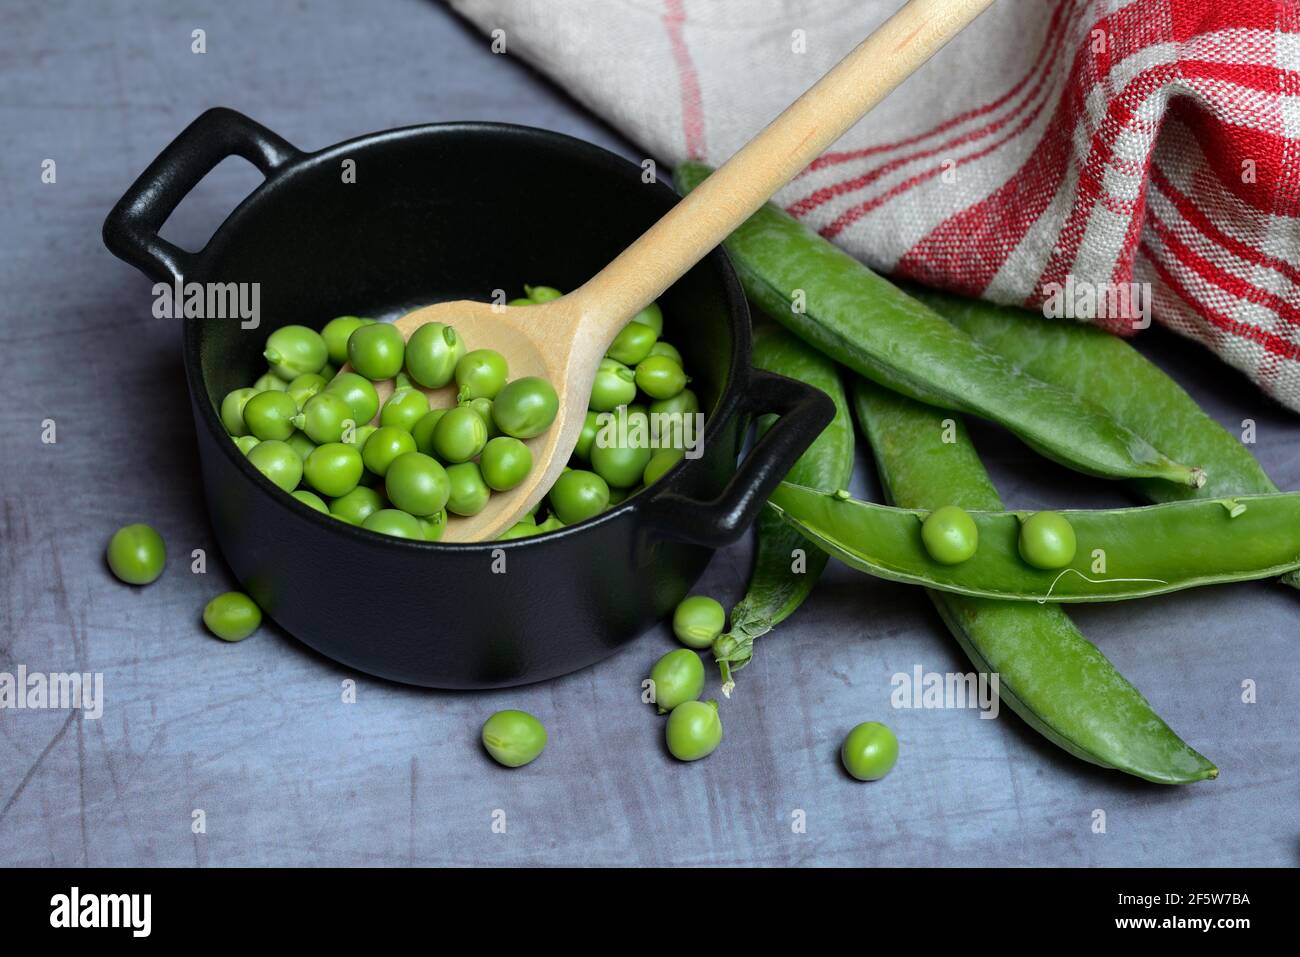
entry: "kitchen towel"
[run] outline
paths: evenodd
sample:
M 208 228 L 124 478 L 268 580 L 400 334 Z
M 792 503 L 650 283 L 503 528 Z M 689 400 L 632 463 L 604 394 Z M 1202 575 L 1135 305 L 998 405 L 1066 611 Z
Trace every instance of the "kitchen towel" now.
M 1061 316 L 1095 321 L 1128 335 L 1151 318 L 1205 345 L 1287 407 L 1300 412 L 1300 1 L 1276 0 L 1000 0 L 775 198 L 790 213 L 882 273 Z M 522 56 L 662 163 L 692 158 L 719 165 L 899 6 L 899 0 L 448 0 L 492 39 L 498 52 Z

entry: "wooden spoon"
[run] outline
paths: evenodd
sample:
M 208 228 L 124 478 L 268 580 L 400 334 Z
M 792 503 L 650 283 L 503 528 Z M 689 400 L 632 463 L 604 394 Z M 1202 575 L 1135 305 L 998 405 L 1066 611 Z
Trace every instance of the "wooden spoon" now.
M 474 517 L 450 516 L 442 541 L 465 542 L 492 540 L 522 518 L 546 494 L 566 465 L 579 437 L 598 365 L 614 338 L 635 314 L 658 297 L 899 84 L 990 5 L 994 0 L 911 0 L 588 283 L 555 301 L 520 308 L 464 300 L 435 304 L 409 312 L 394 323 L 407 339 L 422 324 L 437 321 L 453 326 L 470 349 L 493 348 L 507 359 L 510 379 L 536 375 L 551 381 L 561 400 L 556 422 L 543 434 L 528 441 L 535 463 L 527 479 L 513 491 L 493 494 L 487 506 Z M 392 392 L 392 381 L 376 384 L 382 401 Z

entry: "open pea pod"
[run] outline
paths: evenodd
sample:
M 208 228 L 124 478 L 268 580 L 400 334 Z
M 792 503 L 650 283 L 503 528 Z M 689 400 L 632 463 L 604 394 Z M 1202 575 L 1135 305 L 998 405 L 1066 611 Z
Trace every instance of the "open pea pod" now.
M 921 524 L 928 512 L 853 500 L 845 494 L 783 483 L 769 500 L 774 508 L 809 540 L 856 569 L 880 577 L 964 595 L 1045 602 L 1097 602 L 1144 597 L 1202 585 L 1265 578 L 1300 568 L 1300 492 L 1242 496 L 1222 500 L 1177 502 L 1139 508 L 1061 511 L 1073 528 L 1078 542 L 1073 561 L 1063 569 L 1040 570 L 1022 560 L 1018 546 L 1021 522 L 1033 512 L 970 512 L 979 533 L 976 554 L 960 564 L 946 565 L 931 559 L 921 539 Z
M 1194 461 L 1205 469 L 1209 481 L 1200 487 L 1154 479 L 1134 479 L 1131 484 L 1142 497 L 1153 503 L 1189 499 L 1215 499 L 1230 495 L 1274 493 L 1279 490 L 1243 442 L 1204 411 L 1174 380 L 1125 340 L 1090 324 L 1049 319 L 1029 310 L 971 299 L 909 285 L 906 291 L 986 347 L 995 350 L 1024 373 L 1083 397 L 1109 413 L 1115 420 L 1181 461 Z M 1283 583 L 1300 590 L 1300 573 L 1291 573 L 1282 577 Z
M 1078 758 L 1161 784 L 1186 784 L 1217 776 L 1215 765 L 1184 742 L 1153 709 L 1144 697 L 1078 629 L 1060 605 L 970 597 L 927 588 L 927 593 L 960 646 L 980 671 L 999 676 L 998 697 L 1042 735 Z M 860 378 L 853 385 L 853 399 L 863 431 L 872 448 L 887 500 L 904 507 L 952 504 L 968 510 L 1000 510 L 1003 504 L 960 419 L 952 421 L 949 413 L 915 402 Z

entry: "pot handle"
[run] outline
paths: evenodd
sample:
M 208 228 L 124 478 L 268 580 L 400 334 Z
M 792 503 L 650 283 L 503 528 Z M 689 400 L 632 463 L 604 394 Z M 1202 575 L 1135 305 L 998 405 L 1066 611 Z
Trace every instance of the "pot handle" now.
M 780 417 L 757 441 L 719 497 L 712 501 L 701 501 L 666 490 L 646 504 L 647 521 L 671 537 L 718 549 L 737 540 L 757 517 L 760 510 L 800 456 L 831 421 L 836 410 L 831 399 L 821 390 L 790 378 L 754 368 L 735 413 L 751 415 L 775 413 Z
M 196 256 L 159 237 L 158 231 L 185 196 L 221 161 L 234 154 L 247 159 L 268 178 L 302 153 L 280 137 L 243 114 L 219 106 L 202 113 L 166 147 L 128 189 L 106 218 L 103 229 L 104 242 L 112 253 L 156 280 L 180 280 L 196 261 Z

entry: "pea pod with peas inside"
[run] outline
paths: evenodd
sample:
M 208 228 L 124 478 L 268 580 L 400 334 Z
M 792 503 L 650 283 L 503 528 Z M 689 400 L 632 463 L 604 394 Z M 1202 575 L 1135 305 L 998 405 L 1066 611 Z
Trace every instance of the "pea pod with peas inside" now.
M 1153 503 L 1279 491 L 1245 444 L 1206 413 L 1175 381 L 1123 339 L 1088 324 L 1047 319 L 1023 309 L 1001 306 L 927 289 L 907 287 L 907 291 L 957 327 L 1012 362 L 1018 370 L 1089 399 L 1132 430 L 1148 438 L 1171 456 L 1198 462 L 1207 472 L 1207 482 L 1199 487 L 1182 486 L 1163 481 L 1139 479 L 1130 484 L 1141 497 Z M 1300 589 L 1300 573 L 1288 573 L 1282 581 Z
M 1217 776 L 1215 766 L 1180 739 L 1098 649 L 1082 635 L 1058 605 L 1000 601 L 929 590 L 929 596 L 962 649 L 980 671 L 998 675 L 998 697 L 1039 733 L 1078 758 L 1158 783 L 1189 783 Z M 947 414 L 858 379 L 853 384 L 854 405 L 864 433 L 872 447 L 887 499 L 906 506 L 945 504 L 971 510 L 1000 509 L 1000 499 L 960 421 L 951 442 L 944 441 Z
M 817 546 L 855 568 L 876 576 L 964 595 L 1043 602 L 1096 602 L 1144 597 L 1202 585 L 1265 578 L 1300 568 L 1300 493 L 1282 493 L 1179 502 L 1125 509 L 1061 511 L 1078 544 L 1065 567 L 1036 568 L 1022 557 L 1021 529 L 1034 512 L 985 510 L 969 512 L 978 532 L 978 547 L 972 557 L 957 564 L 945 564 L 930 556 L 920 534 L 929 510 L 898 508 L 855 500 L 842 493 L 783 483 L 768 500 L 781 517 Z
M 724 242 L 749 297 L 796 335 L 859 374 L 918 401 L 987 418 L 1004 425 L 1041 454 L 1086 474 L 1117 478 L 1149 478 L 1195 487 L 1206 478 L 1196 463 L 1176 463 L 1144 437 L 1123 426 L 1101 408 L 1075 394 L 1018 371 L 1012 363 L 963 332 L 770 203 L 745 222 Z M 675 168 L 674 181 L 684 192 L 694 188 L 710 173 L 709 167 L 689 161 Z
M 756 546 L 753 568 L 745 595 L 731 612 L 729 630 L 713 642 L 712 651 L 722 673 L 723 691 L 727 696 L 734 687 L 733 675 L 752 659 L 754 639 L 769 632 L 797 610 L 815 587 L 829 556 L 819 548 L 808 548 L 807 541 L 772 509 L 765 507 L 756 521 Z M 835 363 L 780 327 L 767 326 L 756 329 L 753 362 L 759 368 L 797 379 L 824 391 L 836 405 L 834 418 L 800 457 L 787 476 L 788 481 L 816 487 L 837 488 L 847 485 L 854 465 L 854 430 L 840 373 Z M 770 426 L 771 420 L 760 421 L 760 430 Z

